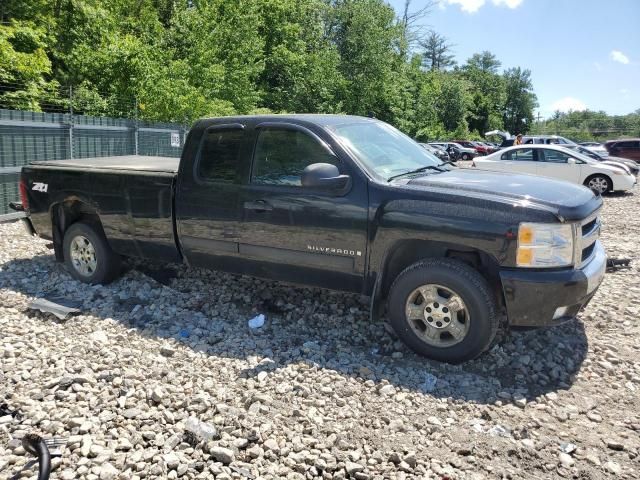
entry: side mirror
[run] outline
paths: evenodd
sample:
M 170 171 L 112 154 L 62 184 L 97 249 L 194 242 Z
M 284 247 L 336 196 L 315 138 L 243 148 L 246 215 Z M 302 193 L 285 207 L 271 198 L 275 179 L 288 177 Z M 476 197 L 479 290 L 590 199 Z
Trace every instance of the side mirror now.
M 301 177 L 301 183 L 303 187 L 320 189 L 332 191 L 338 191 L 342 190 L 348 186 L 351 177 L 347 175 L 340 175 L 338 168 L 334 165 L 326 163 L 316 163 L 308 166 L 303 170 Z
M 568 164 L 576 164 L 577 162 L 575 158 L 569 157 L 567 161 Z

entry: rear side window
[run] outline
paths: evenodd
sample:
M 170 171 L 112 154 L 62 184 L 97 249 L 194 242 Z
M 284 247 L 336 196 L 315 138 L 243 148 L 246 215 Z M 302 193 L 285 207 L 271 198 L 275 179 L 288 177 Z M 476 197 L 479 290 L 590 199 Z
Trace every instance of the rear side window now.
M 257 184 L 292 186 L 301 186 L 301 174 L 307 166 L 316 163 L 330 163 L 340 168 L 338 160 L 313 138 L 301 131 L 281 128 L 264 128 L 260 130 L 255 149 L 252 179 L 252 183 Z
M 239 161 L 240 150 L 244 140 L 244 130 L 238 128 L 233 129 L 213 129 L 206 131 L 203 137 L 199 160 L 197 168 L 197 175 L 201 179 L 223 183 L 237 183 L 238 178 L 237 174 Z
M 565 153 L 555 150 L 548 149 L 544 149 L 539 152 L 539 154 L 542 153 L 540 160 L 549 163 L 568 163 L 568 159 L 572 157 Z
M 639 146 L 639 142 L 635 141 L 623 141 L 615 144 L 614 146 L 618 148 L 636 148 Z
M 537 161 L 536 153 L 533 149 L 527 148 L 525 149 L 518 149 L 509 151 L 502 154 L 501 158 L 502 160 L 521 161 Z

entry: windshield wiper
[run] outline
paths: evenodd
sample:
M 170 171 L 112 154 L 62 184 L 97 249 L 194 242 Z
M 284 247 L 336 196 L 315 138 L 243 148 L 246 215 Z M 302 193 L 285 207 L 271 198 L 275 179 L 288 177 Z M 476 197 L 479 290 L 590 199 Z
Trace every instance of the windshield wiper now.
M 437 166 L 427 166 L 421 167 L 417 169 L 409 171 L 389 177 L 386 182 L 389 182 L 394 179 L 397 178 L 407 175 L 415 174 L 424 172 L 428 170 L 434 170 L 441 173 L 447 171 L 438 167 L 445 164 L 440 164 Z

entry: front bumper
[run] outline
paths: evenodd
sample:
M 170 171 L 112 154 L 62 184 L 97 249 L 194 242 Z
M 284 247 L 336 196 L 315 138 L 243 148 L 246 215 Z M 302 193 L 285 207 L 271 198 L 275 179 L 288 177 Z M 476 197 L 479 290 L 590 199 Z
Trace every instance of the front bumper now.
M 575 317 L 580 310 L 586 306 L 596 292 L 604 277 L 606 269 L 606 254 L 600 242 L 597 240 L 592 260 L 581 269 L 546 271 L 530 271 L 523 269 L 502 270 L 500 271 L 509 324 L 515 326 L 548 326 L 560 324 Z
M 637 182 L 636 176 L 631 174 L 627 175 L 614 175 L 613 182 L 613 191 L 624 191 L 629 190 L 633 188 Z

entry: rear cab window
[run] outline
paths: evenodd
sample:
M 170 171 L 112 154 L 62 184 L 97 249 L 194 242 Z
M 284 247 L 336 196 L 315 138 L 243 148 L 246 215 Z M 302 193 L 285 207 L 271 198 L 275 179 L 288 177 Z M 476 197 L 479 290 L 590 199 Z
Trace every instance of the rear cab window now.
M 217 183 L 224 183 L 228 184 L 239 183 L 239 158 L 242 147 L 245 142 L 245 133 L 243 129 L 239 127 L 226 126 L 209 128 L 204 134 L 201 143 L 198 161 L 196 163 L 196 176 L 199 180 Z

